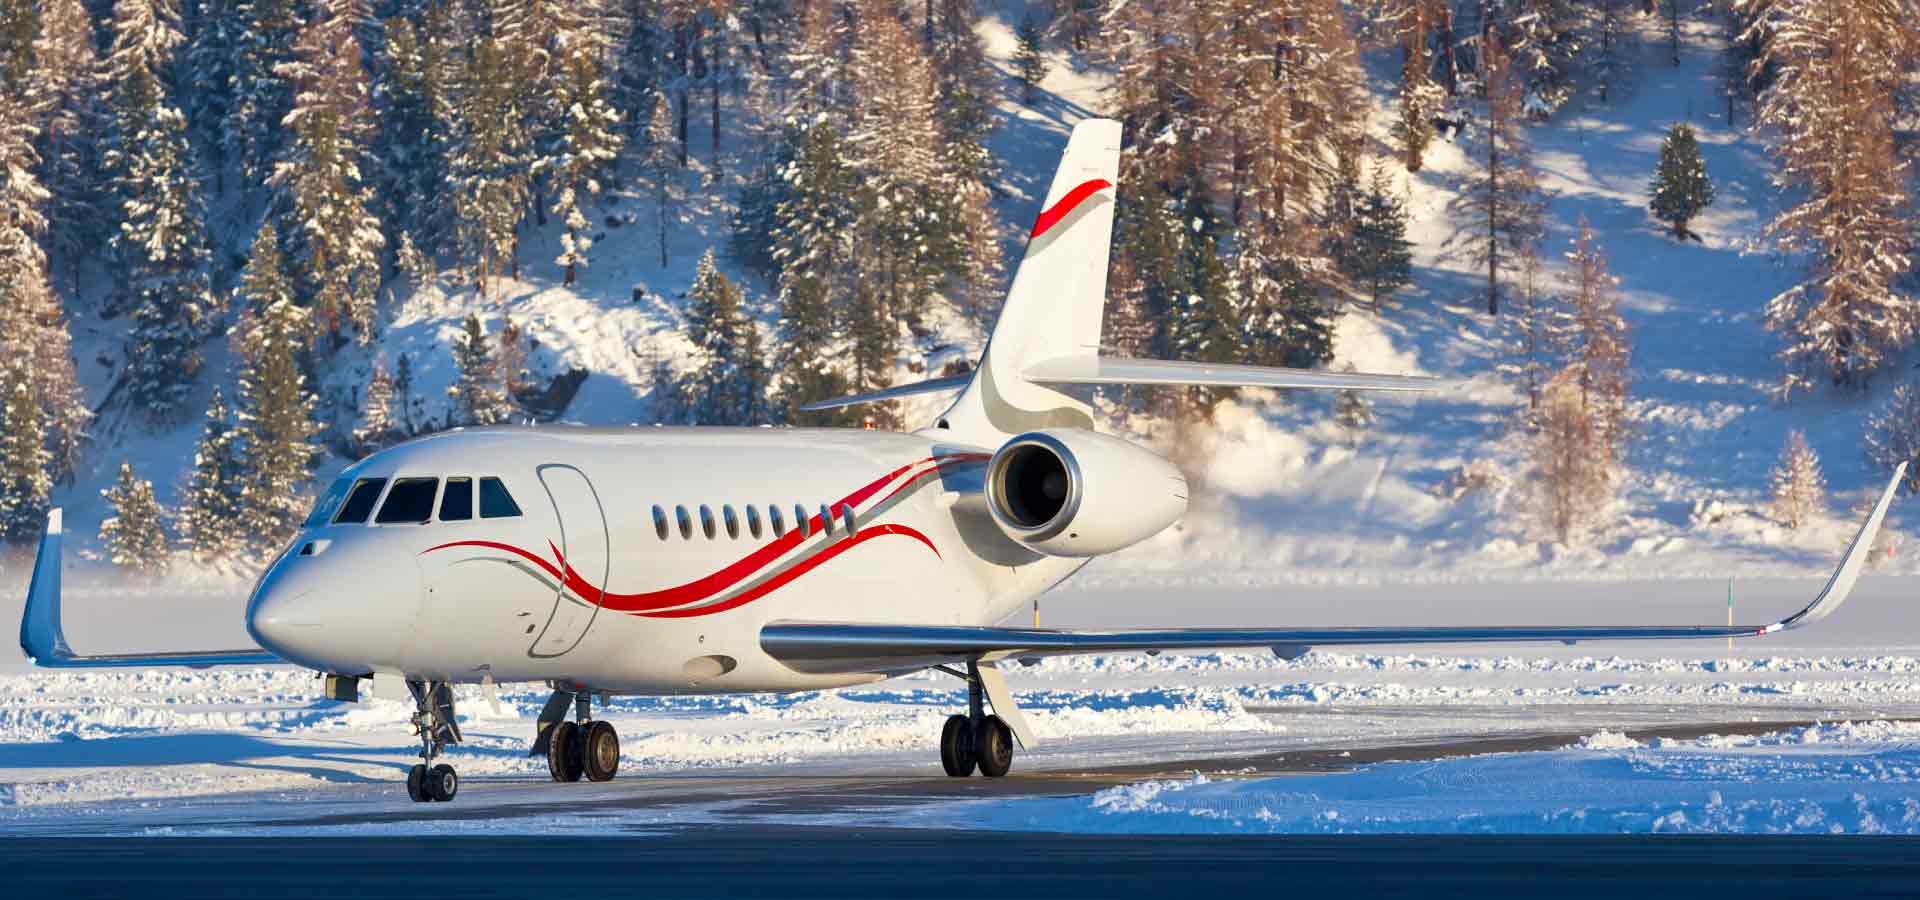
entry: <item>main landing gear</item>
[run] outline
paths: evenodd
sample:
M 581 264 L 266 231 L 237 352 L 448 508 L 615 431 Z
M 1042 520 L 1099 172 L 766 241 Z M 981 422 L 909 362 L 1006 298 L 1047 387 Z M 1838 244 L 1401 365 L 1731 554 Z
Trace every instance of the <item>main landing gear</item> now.
M 620 750 L 617 733 L 611 723 L 593 719 L 591 713 L 591 694 L 588 690 L 557 686 L 538 719 L 536 737 L 528 755 L 545 755 L 551 777 L 557 782 L 577 782 L 584 776 L 588 781 L 601 782 L 612 780 L 618 772 Z M 570 707 L 578 721 L 565 720 Z
M 984 690 L 977 663 L 969 662 L 965 674 L 943 665 L 936 668 L 967 680 L 968 686 L 968 714 L 949 716 L 943 728 L 940 745 L 942 766 L 947 775 L 954 777 L 968 777 L 978 768 L 980 774 L 990 777 L 1001 777 L 1009 772 L 1013 757 L 1014 737 L 1010 727 L 999 716 L 984 714 Z
M 461 742 L 461 736 L 455 719 L 452 687 L 445 683 L 408 681 L 407 685 L 416 702 L 416 710 L 411 721 L 423 744 L 420 754 L 425 762 L 412 766 L 407 779 L 408 796 L 415 802 L 450 801 L 457 795 L 459 785 L 458 776 L 450 765 L 433 763 L 448 744 Z

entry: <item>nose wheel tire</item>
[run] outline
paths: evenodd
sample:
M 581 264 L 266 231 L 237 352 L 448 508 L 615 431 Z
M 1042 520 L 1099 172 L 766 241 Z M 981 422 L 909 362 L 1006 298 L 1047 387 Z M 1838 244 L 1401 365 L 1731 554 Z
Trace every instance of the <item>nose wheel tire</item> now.
M 966 777 L 972 774 L 976 764 L 974 752 L 974 730 L 967 716 L 954 714 L 946 720 L 942 733 L 940 746 L 943 769 L 950 777 Z
M 426 785 L 427 767 L 422 764 L 415 764 L 410 769 L 406 783 L 409 798 L 415 802 L 430 802 L 432 798 L 427 791 Z
M 554 726 L 548 746 L 548 764 L 551 777 L 558 782 L 577 782 L 582 776 L 584 769 L 580 726 L 571 721 L 561 721 Z
M 582 740 L 581 763 L 580 769 L 591 782 L 604 782 L 615 778 L 619 764 L 619 744 L 616 731 L 610 723 L 598 719 L 587 723 L 580 728 Z

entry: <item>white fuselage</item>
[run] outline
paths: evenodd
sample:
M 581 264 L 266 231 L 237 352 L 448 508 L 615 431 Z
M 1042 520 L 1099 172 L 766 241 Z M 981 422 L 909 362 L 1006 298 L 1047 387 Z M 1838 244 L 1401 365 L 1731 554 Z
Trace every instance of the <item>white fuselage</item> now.
M 376 454 L 348 469 L 307 526 L 263 577 L 249 606 L 249 627 L 264 647 L 305 666 L 341 674 L 387 673 L 437 681 L 561 681 L 609 692 L 670 693 L 808 689 L 869 681 L 877 675 L 810 675 L 792 671 L 760 650 L 760 626 L 775 620 L 961 625 L 997 623 L 1086 562 L 1040 555 L 1003 536 L 982 503 L 982 477 L 991 449 L 945 442 L 939 430 L 908 434 L 856 430 L 596 428 L 559 427 L 461 430 L 424 438 Z M 434 497 L 425 522 L 380 522 L 391 493 L 411 478 L 414 493 Z M 359 523 L 335 522 L 354 486 L 383 479 L 374 513 Z M 476 509 L 457 501 L 497 478 L 517 512 L 481 496 Z

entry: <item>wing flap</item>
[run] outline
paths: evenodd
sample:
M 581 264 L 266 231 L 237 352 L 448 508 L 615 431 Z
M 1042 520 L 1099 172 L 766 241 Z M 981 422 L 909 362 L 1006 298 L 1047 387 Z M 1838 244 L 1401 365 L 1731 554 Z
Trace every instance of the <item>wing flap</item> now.
M 969 372 L 963 374 L 938 378 L 902 385 L 898 385 L 870 392 L 807 403 L 799 407 L 802 411 L 815 411 L 889 400 L 929 393 L 960 390 L 966 387 L 974 375 Z
M 1763 625 L 1646 626 L 1438 626 L 1291 628 L 1208 628 L 1081 631 L 999 627 L 780 621 L 763 626 L 759 640 L 764 651 L 792 669 L 812 674 L 899 673 L 967 661 L 994 662 L 1005 659 L 1095 653 L 1271 647 L 1283 655 L 1297 655 L 1312 647 L 1369 645 L 1546 642 L 1573 643 L 1604 640 L 1674 640 L 1760 636 L 1812 625 L 1842 605 L 1854 586 L 1907 466 L 1900 465 L 1823 590 L 1804 608 L 1776 622 Z
M 1431 392 L 1446 389 L 1456 383 L 1442 379 L 1414 376 L 1327 372 L 1290 368 L 1214 363 L 1204 363 L 1081 355 L 1050 358 L 1029 366 L 1021 374 L 1025 380 L 1051 386 L 1100 385 L 1145 385 L 1284 388 L 1353 390 L 1399 392 Z

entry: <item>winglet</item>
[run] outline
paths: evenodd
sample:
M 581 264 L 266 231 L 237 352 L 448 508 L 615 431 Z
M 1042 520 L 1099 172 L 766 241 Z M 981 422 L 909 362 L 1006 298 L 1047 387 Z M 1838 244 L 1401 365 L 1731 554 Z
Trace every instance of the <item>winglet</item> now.
M 1864 566 L 1888 510 L 1907 471 L 1908 463 L 1904 462 L 1898 466 L 1879 500 L 1853 540 L 1826 586 L 1807 607 L 1777 623 L 1765 627 L 1758 633 L 1767 634 L 1805 626 L 1827 617 L 1847 599 Z
M 37 552 L 20 628 L 20 645 L 25 655 L 38 666 L 54 668 L 141 667 L 175 665 L 199 668 L 220 665 L 255 665 L 281 662 L 278 657 L 259 649 L 116 654 L 82 656 L 73 651 L 65 638 L 61 618 L 63 513 L 57 508 L 49 512 L 46 529 Z
M 42 664 L 73 656 L 72 652 L 64 637 L 60 612 L 61 586 L 61 551 L 63 532 L 63 510 L 55 508 L 48 513 L 46 529 L 38 549 L 31 578 L 20 630 L 20 644 L 26 656 Z

